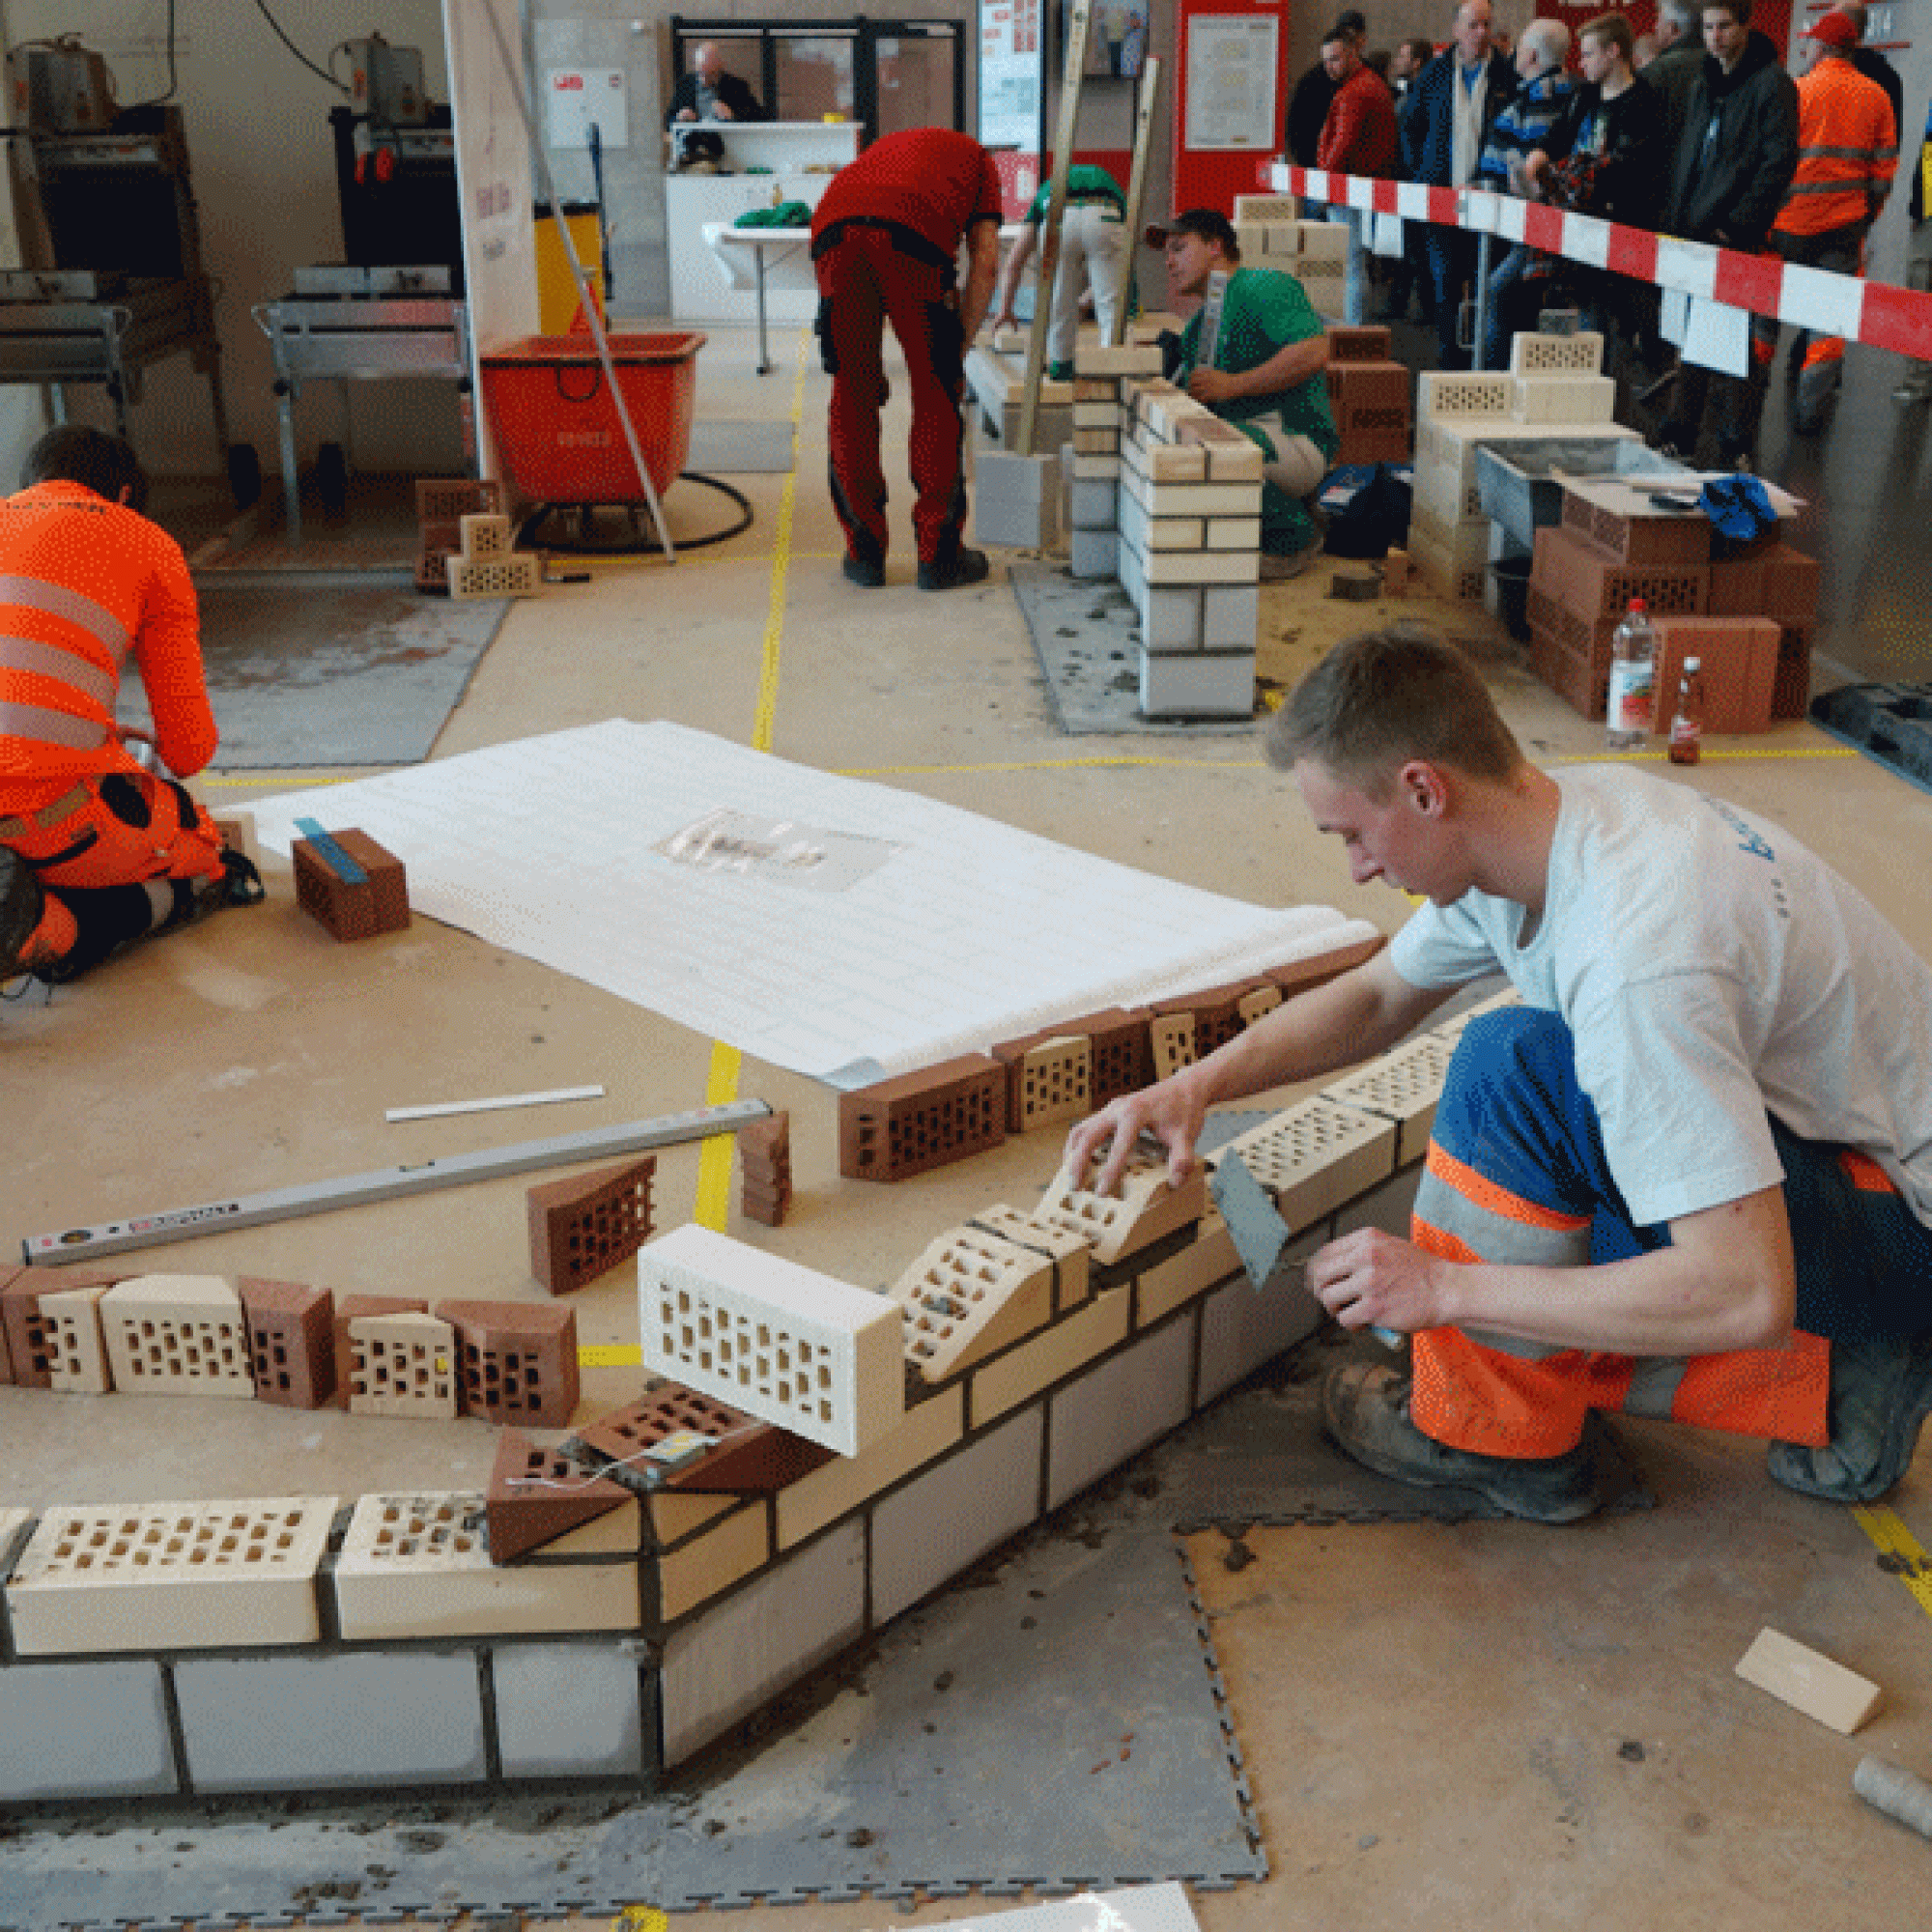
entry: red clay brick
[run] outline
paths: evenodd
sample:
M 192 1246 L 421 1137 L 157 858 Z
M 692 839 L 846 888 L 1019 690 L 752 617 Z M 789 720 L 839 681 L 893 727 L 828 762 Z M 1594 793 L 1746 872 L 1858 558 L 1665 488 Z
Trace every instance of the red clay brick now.
M 580 1177 L 542 1184 L 527 1191 L 526 1206 L 533 1275 L 554 1296 L 578 1290 L 636 1254 L 653 1231 L 651 1187 L 656 1156 L 644 1156 Z
M 578 1463 L 642 1493 L 656 1486 L 697 1492 L 759 1493 L 772 1492 L 827 1463 L 834 1452 L 670 1380 L 659 1379 L 649 1384 L 639 1401 L 579 1431 L 564 1447 Z M 685 1429 L 717 1438 L 703 1456 L 656 1481 L 644 1452 Z
M 1381 935 L 1377 934 L 1323 953 L 1270 969 L 1262 977 L 1281 989 L 1285 997 L 1326 982 L 1377 953 L 1386 942 Z
M 1807 716 L 1810 692 L 1810 665 L 1814 624 L 1788 624 L 1780 627 L 1777 662 L 1772 703 L 1772 717 L 1775 722 L 1800 721 Z
M 1707 517 L 1664 512 L 1621 514 L 1566 488 L 1562 497 L 1562 526 L 1584 538 L 1604 556 L 1625 564 L 1700 567 L 1712 562 L 1712 526 Z
M 1007 1078 L 1005 1067 L 986 1054 L 965 1056 L 839 1095 L 839 1171 L 845 1178 L 895 1181 L 1000 1145 L 1006 1136 Z
M 1785 625 L 1809 622 L 1815 618 L 1822 573 L 1819 563 L 1782 541 L 1713 564 L 1709 614 L 1771 617 Z
M 576 1316 L 573 1308 L 532 1303 L 452 1300 L 440 1303 L 433 1312 L 455 1330 L 460 1399 L 465 1412 L 497 1424 L 555 1428 L 567 1427 L 580 1394 Z
M 309 839 L 297 839 L 293 849 L 297 902 L 339 941 L 350 942 L 407 927 L 411 922 L 404 865 L 362 831 L 353 828 L 331 832 L 332 838 L 367 874 L 362 883 L 353 885 L 341 879 Z
M 1331 326 L 1326 330 L 1329 363 L 1369 363 L 1387 362 L 1392 356 L 1391 329 L 1384 326 Z
M 39 1313 L 40 1294 L 91 1287 L 111 1287 L 145 1268 L 80 1264 L 62 1267 L 19 1266 L 0 1286 L 0 1328 L 4 1328 L 10 1378 L 16 1387 L 45 1389 L 51 1385 L 44 1328 Z
M 486 1492 L 486 1521 L 491 1561 L 506 1565 L 562 1535 L 632 1501 L 629 1492 L 613 1482 L 589 1477 L 559 1451 L 542 1449 L 515 1428 L 504 1429 Z
M 1705 690 L 1705 730 L 1718 735 L 1762 732 L 1770 727 L 1779 642 L 1779 627 L 1768 618 L 1706 618 L 1662 619 L 1656 626 L 1658 644 L 1657 702 L 1659 730 L 1667 729 L 1674 707 L 1685 657 L 1699 657 Z
M 1653 620 L 1668 615 L 1699 615 L 1707 613 L 1713 566 L 1626 565 L 1605 555 L 1577 531 L 1558 525 L 1537 528 L 1531 582 L 1589 623 L 1622 617 L 1633 598 L 1644 598 Z
M 248 1330 L 251 1362 L 258 1400 L 299 1408 L 321 1408 L 332 1400 L 337 1384 L 332 1297 L 327 1290 L 305 1285 L 242 1276 L 237 1284 Z

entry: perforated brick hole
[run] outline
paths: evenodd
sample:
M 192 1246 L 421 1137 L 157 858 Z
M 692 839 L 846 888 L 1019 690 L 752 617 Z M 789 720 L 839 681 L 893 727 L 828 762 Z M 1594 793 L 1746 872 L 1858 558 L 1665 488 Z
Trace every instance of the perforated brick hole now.
M 711 1300 L 696 1290 L 680 1289 L 661 1305 L 661 1338 L 663 1354 L 736 1383 L 752 1397 L 762 1393 L 796 1419 L 830 1426 L 835 1419 L 830 1351 L 798 1335 L 789 1333 Z
M 65 1579 L 130 1580 L 142 1577 L 227 1571 L 308 1571 L 333 1513 L 318 1501 L 248 1503 L 159 1504 L 133 1508 L 66 1510 L 50 1513 L 18 1574 L 19 1581 L 55 1582 Z

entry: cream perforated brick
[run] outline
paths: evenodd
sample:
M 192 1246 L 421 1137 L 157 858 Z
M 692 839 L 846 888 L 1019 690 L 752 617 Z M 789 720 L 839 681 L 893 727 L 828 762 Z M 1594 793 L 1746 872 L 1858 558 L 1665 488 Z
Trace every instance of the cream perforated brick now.
M 103 1394 L 112 1390 L 112 1380 L 98 1304 L 109 1291 L 104 1285 L 40 1293 L 38 1304 L 48 1357 L 49 1388 L 54 1391 Z
M 1295 222 L 1300 212 L 1297 198 L 1292 195 L 1263 194 L 1243 194 L 1235 197 L 1233 219 L 1236 222 Z
M 1338 264 L 1346 263 L 1351 231 L 1349 226 L 1335 222 L 1303 220 L 1300 224 L 1300 254 L 1305 261 Z
M 1449 372 L 1432 371 L 1419 374 L 1416 412 L 1419 418 L 1438 416 L 1483 416 L 1508 419 L 1513 412 L 1515 379 L 1502 372 Z
M 1087 1298 L 1091 1283 L 1092 1245 L 1078 1233 L 1038 1220 L 1003 1203 L 975 1212 L 972 1224 L 1021 1247 L 1041 1254 L 1051 1261 L 1055 1273 L 1054 1306 L 1056 1314 L 1065 1314 Z
M 1602 372 L 1604 340 L 1601 332 L 1585 330 L 1567 335 L 1548 334 L 1533 330 L 1519 330 L 1512 338 L 1510 372 L 1516 376 L 1561 374 L 1596 375 Z
M 1278 987 L 1267 985 L 1256 988 L 1242 995 L 1236 1004 L 1236 1009 L 1245 1026 L 1252 1026 L 1283 1003 L 1283 995 Z
M 1097 1259 L 1111 1264 L 1203 1217 L 1207 1204 L 1205 1174 L 1197 1172 L 1177 1188 L 1168 1183 L 1166 1159 L 1152 1156 L 1132 1156 L 1113 1196 L 1071 1185 L 1063 1172 L 1049 1187 L 1035 1215 L 1089 1238 Z
M 15 1647 L 22 1656 L 304 1644 L 321 1638 L 315 1582 L 339 1499 L 331 1495 L 263 1500 L 163 1503 L 48 1510 L 28 1543 L 6 1593 Z
M 340 1634 L 346 1640 L 506 1634 L 538 1634 L 632 1629 L 639 1622 L 640 1595 L 637 1560 L 614 1555 L 609 1563 L 496 1566 L 489 1552 L 482 1492 L 366 1494 L 356 1502 L 332 1577 Z
M 640 1345 L 645 1367 L 850 1457 L 893 1432 L 905 1412 L 901 1310 L 897 1303 L 690 1223 L 646 1245 L 639 1254 Z
M 542 561 L 535 554 L 512 552 L 508 554 L 469 559 L 451 556 L 446 565 L 449 595 L 453 601 L 534 595 L 542 589 Z
M 6 1565 L 10 1550 L 21 1531 L 34 1520 L 34 1511 L 20 1506 L 0 1506 L 0 1577 L 6 1574 Z
M 1019 1246 L 986 1231 L 968 1226 L 955 1229 L 932 1242 L 888 1293 L 905 1311 L 905 1353 L 926 1382 L 935 1384 L 1045 1324 L 1052 1318 L 1054 1262 L 1037 1250 Z
M 513 548 L 511 520 L 506 516 L 483 513 L 464 515 L 459 519 L 460 554 L 464 559 L 471 561 L 509 555 Z
M 1153 1068 L 1156 1080 L 1164 1080 L 1179 1069 L 1194 1065 L 1197 1059 L 1194 1015 L 1190 1012 L 1154 1016 L 1150 1023 L 1150 1036 Z
M 1163 354 L 1157 345 L 1129 344 L 1118 347 L 1108 347 L 1094 343 L 1076 344 L 1074 360 L 1076 376 L 1086 378 L 1158 378 L 1163 364 Z
M 1424 1035 L 1400 1046 L 1321 1091 L 1328 1099 L 1393 1121 L 1397 1127 L 1396 1164 L 1400 1166 L 1420 1158 L 1426 1151 L 1455 1044 L 1432 1035 Z
M 725 1520 L 655 1559 L 658 1591 L 657 1615 L 661 1622 L 671 1622 L 723 1593 L 759 1569 L 772 1555 L 771 1512 L 762 1496 L 738 1506 Z
M 1094 1046 L 1088 1036 L 1058 1036 L 1027 1051 L 1018 1068 L 1020 1128 L 1023 1132 L 1080 1118 L 1092 1109 Z
M 352 1360 L 347 1403 L 352 1413 L 420 1419 L 452 1419 L 459 1410 L 455 1334 L 452 1324 L 427 1314 L 398 1313 L 355 1317 L 349 1322 Z
M 1591 375 L 1557 376 L 1539 375 L 1514 378 L 1513 415 L 1523 423 L 1608 423 L 1614 415 L 1615 384 L 1613 378 Z
M 1228 1143 L 1209 1162 L 1236 1151 L 1258 1182 L 1275 1196 L 1278 1210 L 1292 1232 L 1300 1232 L 1394 1172 L 1397 1132 L 1393 1122 L 1317 1095 L 1292 1106 Z
M 955 1384 L 906 1411 L 895 1428 L 853 1458 L 833 1461 L 779 1491 L 776 1501 L 778 1545 L 787 1550 L 917 1469 L 935 1460 L 960 1438 L 964 1428 L 964 1386 Z
M 1217 1213 L 1204 1218 L 1194 1241 L 1138 1275 L 1135 1286 L 1135 1325 L 1143 1328 L 1241 1270 L 1242 1263 L 1225 1222 Z
M 1132 1292 L 1128 1286 L 1100 1291 L 1085 1305 L 1039 1335 L 972 1373 L 969 1384 L 970 1425 L 976 1430 L 1072 1374 L 1124 1340 L 1130 1329 Z
M 99 1312 L 114 1387 L 121 1392 L 217 1396 L 253 1401 L 255 1393 L 248 1334 L 240 1297 L 232 1284 L 218 1277 L 155 1274 L 135 1277 L 117 1285 L 99 1301 Z

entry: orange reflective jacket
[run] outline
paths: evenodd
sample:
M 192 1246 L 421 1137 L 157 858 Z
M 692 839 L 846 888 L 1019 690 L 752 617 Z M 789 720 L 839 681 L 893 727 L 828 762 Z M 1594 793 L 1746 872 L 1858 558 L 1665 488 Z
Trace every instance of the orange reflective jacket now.
M 1798 83 L 1800 145 L 1797 171 L 1774 228 L 1787 234 L 1813 235 L 1861 223 L 1875 215 L 1894 176 L 1897 162 L 1897 135 L 1890 104 L 1882 87 L 1858 71 L 1847 59 L 1827 55 Z
M 203 677 L 195 597 L 180 547 L 150 520 L 75 483 L 50 480 L 0 501 L 0 812 L 18 813 L 51 801 L 82 779 L 133 766 L 112 727 L 120 680 L 130 657 L 138 668 L 153 711 L 159 755 L 178 777 L 203 769 L 218 741 Z

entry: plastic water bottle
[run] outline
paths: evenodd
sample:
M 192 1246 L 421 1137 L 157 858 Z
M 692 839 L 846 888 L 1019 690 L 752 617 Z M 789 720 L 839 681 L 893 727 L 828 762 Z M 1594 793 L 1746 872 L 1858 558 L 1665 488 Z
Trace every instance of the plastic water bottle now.
M 1675 705 L 1669 728 L 1667 754 L 1670 762 L 1681 765 L 1694 765 L 1699 761 L 1705 710 L 1705 697 L 1700 660 L 1692 655 L 1684 660 Z
M 1610 750 L 1642 750 L 1654 725 L 1656 712 L 1655 694 L 1656 640 L 1642 598 L 1634 598 L 1613 638 L 1606 710 L 1606 744 Z

